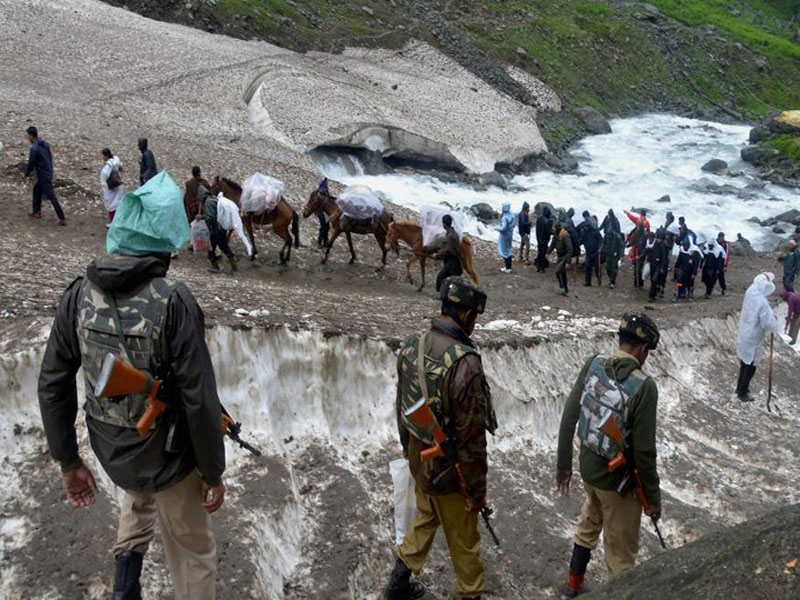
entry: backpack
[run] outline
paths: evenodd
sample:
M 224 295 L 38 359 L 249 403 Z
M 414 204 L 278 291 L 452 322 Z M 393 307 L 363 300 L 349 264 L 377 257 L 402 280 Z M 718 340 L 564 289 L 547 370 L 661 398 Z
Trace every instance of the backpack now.
M 609 460 L 617 456 L 621 449 L 619 445 L 601 431 L 601 427 L 610 419 L 614 419 L 625 439 L 631 433 L 628 424 L 628 401 L 640 388 L 648 377 L 639 369 L 635 369 L 623 382 L 608 376 L 605 369 L 608 358 L 597 356 L 592 361 L 585 378 L 581 400 L 581 410 L 579 418 L 577 434 L 583 445 L 602 458 Z
M 118 168 L 112 165 L 111 171 L 106 181 L 106 184 L 109 190 L 113 190 L 122 185 L 122 180 Z

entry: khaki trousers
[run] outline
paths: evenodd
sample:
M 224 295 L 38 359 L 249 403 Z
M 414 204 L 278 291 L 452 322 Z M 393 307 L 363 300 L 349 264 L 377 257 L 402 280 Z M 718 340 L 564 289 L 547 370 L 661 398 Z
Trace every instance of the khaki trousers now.
M 484 580 L 484 570 L 480 554 L 480 535 L 478 531 L 478 513 L 465 511 L 465 499 L 458 493 L 446 495 L 431 495 L 423 492 L 417 484 L 415 490 L 417 513 L 411 527 L 398 551 L 398 556 L 415 575 L 419 575 L 426 559 L 439 525 L 443 527 L 457 579 L 456 593 L 463 597 L 478 597 L 483 592 Z
M 202 481 L 196 470 L 179 483 L 161 492 L 151 493 L 126 491 L 121 507 L 117 540 L 113 550 L 115 556 L 124 551 L 146 552 L 154 534 L 157 520 L 160 529 L 166 560 L 172 579 L 176 600 L 215 600 L 216 548 L 211 526 L 211 518 L 201 507 Z
M 574 540 L 575 544 L 594 550 L 601 533 L 603 533 L 605 561 L 610 578 L 626 570 L 633 568 L 638 552 L 642 506 L 631 490 L 624 497 L 613 491 L 600 490 L 584 482 L 587 497 L 582 507 Z

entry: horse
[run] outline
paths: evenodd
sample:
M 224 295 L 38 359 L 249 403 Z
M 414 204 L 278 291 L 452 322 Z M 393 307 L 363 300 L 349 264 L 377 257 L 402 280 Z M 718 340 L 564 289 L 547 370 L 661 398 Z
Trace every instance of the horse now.
M 356 260 L 351 234 L 374 235 L 382 251 L 382 263 L 385 267 L 388 248 L 386 241 L 386 236 L 390 225 L 393 221 L 391 214 L 384 210 L 375 222 L 350 219 L 341 219 L 341 210 L 335 202 L 336 198 L 316 190 L 311 195 L 303 211 L 303 217 L 307 218 L 321 210 L 330 218 L 333 233 L 326 247 L 325 255 L 322 260 L 322 264 L 326 263 L 333 244 L 341 233 L 345 233 L 351 255 L 350 264 L 354 264 Z
M 410 269 L 413 262 L 419 259 L 421 271 L 421 283 L 417 291 L 422 291 L 425 285 L 425 262 L 427 258 L 435 259 L 436 250 L 426 250 L 423 245 L 422 229 L 420 225 L 413 221 L 394 221 L 389 226 L 387 236 L 387 243 L 391 246 L 396 248 L 399 240 L 403 241 L 411 247 L 413 252 L 406 264 L 408 282 L 414 284 Z M 475 283 L 479 284 L 479 279 L 473 267 L 473 244 L 467 236 L 463 236 L 461 244 L 462 266 Z
M 272 224 L 274 232 L 285 242 L 279 253 L 280 264 L 285 264 L 289 262 L 291 255 L 292 243 L 298 249 L 300 245 L 299 234 L 299 223 L 297 213 L 282 197 L 274 210 L 257 213 L 247 213 L 242 216 L 242 220 L 253 248 L 251 258 L 254 262 L 257 251 L 255 242 L 253 226 L 262 227 Z M 240 185 L 229 179 L 216 176 L 211 191 L 215 195 L 221 191 L 223 195 L 231 200 L 241 209 L 241 199 L 242 189 Z M 291 225 L 291 234 L 289 230 Z

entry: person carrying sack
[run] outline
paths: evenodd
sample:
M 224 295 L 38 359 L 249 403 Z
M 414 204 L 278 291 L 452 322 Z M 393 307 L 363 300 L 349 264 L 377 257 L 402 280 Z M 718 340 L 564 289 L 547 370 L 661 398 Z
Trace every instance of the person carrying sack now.
M 99 491 L 93 473 L 80 456 L 75 424 L 79 403 L 75 376 L 82 366 L 85 380 L 84 410 L 89 439 L 101 466 L 115 485 L 123 489 L 117 537 L 112 551 L 116 561 L 113 600 L 140 600 L 142 596 L 139 580 L 144 558 L 158 524 L 176 600 L 213 600 L 215 596 L 216 548 L 210 518 L 224 503 L 225 454 L 221 426 L 221 406 L 217 394 L 214 370 L 206 343 L 203 311 L 184 284 L 167 276 L 171 252 L 189 240 L 179 188 L 164 174 L 124 198 L 107 237 L 108 256 L 91 261 L 86 272 L 69 286 L 59 303 L 41 368 L 38 389 L 43 426 L 51 455 L 60 463 L 62 480 L 69 503 L 76 507 L 89 507 Z M 104 359 L 110 353 L 160 381 L 168 409 L 143 436 L 135 428 L 147 409 L 147 395 L 107 398 L 95 393 Z
M 444 529 L 457 579 L 456 593 L 462 598 L 480 598 L 484 584 L 484 569 L 480 554 L 479 513 L 486 505 L 487 473 L 486 432 L 495 433 L 497 423 L 480 357 L 470 337 L 478 316 L 484 312 L 486 295 L 480 288 L 460 277 L 450 277 L 443 282 L 441 290 L 442 316 L 432 322 L 430 330 L 422 334 L 414 334 L 405 341 L 398 358 L 397 418 L 400 440 L 416 483 L 415 490 L 417 514 L 398 552 L 396 563 L 384 596 L 388 600 L 410 600 L 424 597 L 425 591 L 420 582 L 410 582 L 411 573 L 419 575 L 440 525 Z M 423 452 L 430 447 L 430 439 L 405 413 L 421 400 L 427 403 L 441 427 L 455 444 L 464 486 L 455 467 L 445 458 L 424 459 Z

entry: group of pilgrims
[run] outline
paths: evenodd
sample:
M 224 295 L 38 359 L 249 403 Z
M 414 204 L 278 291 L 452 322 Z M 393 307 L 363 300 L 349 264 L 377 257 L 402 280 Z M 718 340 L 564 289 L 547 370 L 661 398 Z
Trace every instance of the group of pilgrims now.
M 633 285 L 635 289 L 649 288 L 649 300 L 664 298 L 670 276 L 676 287 L 673 302 L 695 301 L 695 280 L 699 274 L 704 287 L 704 299 L 710 298 L 718 282 L 722 295 L 727 289 L 725 275 L 730 259 L 730 244 L 721 231 L 715 241 L 699 242 L 697 236 L 688 226 L 683 215 L 676 222 L 672 211 L 666 212 L 666 222 L 653 231 L 645 209 L 623 212 L 634 225 L 630 232 L 623 234 L 620 221 L 612 208 L 601 221 L 587 210 L 582 213 L 583 220 L 576 223 L 574 209 L 555 209 L 546 203 L 538 203 L 532 215 L 529 202 L 525 202 L 515 218 L 508 203 L 504 204 L 499 227 L 498 251 L 504 262 L 501 272 L 512 273 L 513 237 L 516 228 L 520 236 L 519 261 L 530 264 L 531 235 L 535 228 L 537 249 L 535 261 L 537 272 L 546 272 L 550 266 L 549 255 L 556 253 L 555 271 L 561 295 L 569 295 L 568 268 L 574 258 L 576 266 L 583 269 L 585 286 L 602 285 L 601 265 L 605 265 L 609 289 L 616 286 L 618 273 L 626 253 L 633 267 Z M 581 267 L 581 247 L 584 259 Z

